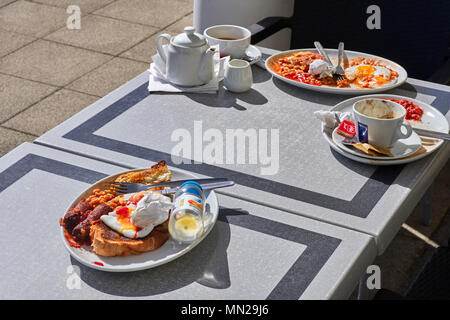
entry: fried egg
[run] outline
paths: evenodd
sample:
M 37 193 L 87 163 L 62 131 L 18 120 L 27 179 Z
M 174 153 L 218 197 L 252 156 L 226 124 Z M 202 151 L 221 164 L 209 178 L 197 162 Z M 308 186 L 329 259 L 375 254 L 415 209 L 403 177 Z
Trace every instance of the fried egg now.
M 395 83 L 398 80 L 395 78 L 391 80 L 391 71 L 387 68 L 382 66 L 378 66 L 368 65 L 361 64 L 361 65 L 352 66 L 345 69 L 345 75 L 347 79 L 351 81 L 358 86 L 374 88 L 384 86 Z

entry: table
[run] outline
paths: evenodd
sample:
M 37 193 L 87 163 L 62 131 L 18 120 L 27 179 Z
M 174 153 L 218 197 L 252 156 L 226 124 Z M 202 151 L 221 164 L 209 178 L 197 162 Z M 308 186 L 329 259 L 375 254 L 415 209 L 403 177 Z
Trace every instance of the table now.
M 122 86 L 73 117 L 37 139 L 38 143 L 67 150 L 129 168 L 144 167 L 163 159 L 171 165 L 205 176 L 224 176 L 236 181 L 235 186 L 219 193 L 287 212 L 295 216 L 304 216 L 372 235 L 376 241 L 379 255 L 383 252 L 433 180 L 450 156 L 450 147 L 448 143 L 433 154 L 419 161 L 406 165 L 383 167 L 371 166 L 354 162 L 334 152 L 320 134 L 320 123 L 313 115 L 313 111 L 327 109 L 350 96 L 321 94 L 291 86 L 277 79 L 273 79 L 266 71 L 253 66 L 254 84 L 252 90 L 243 94 L 229 93 L 222 88 L 217 95 L 193 94 L 149 94 L 147 90 L 148 73 L 144 73 Z M 450 119 L 450 87 L 408 78 L 407 84 L 388 92 L 415 98 L 431 104 Z M 237 154 L 246 144 L 237 141 L 227 149 L 226 131 L 240 130 L 250 135 L 246 146 L 250 145 L 251 134 L 257 132 L 259 142 L 266 138 L 267 143 L 253 144 L 252 154 L 259 157 L 238 160 Z M 212 142 L 213 133 L 222 133 L 222 151 L 213 162 L 199 164 L 190 160 L 202 160 L 203 153 Z M 171 154 L 178 148 L 186 135 L 191 138 L 191 155 L 172 158 Z M 273 144 L 275 153 L 264 165 L 264 155 L 269 155 Z M 235 155 L 230 157 L 232 164 L 227 164 L 227 152 Z M 264 54 L 269 54 L 276 51 L 262 48 Z
M 88 268 L 70 257 L 61 240 L 59 220 L 75 197 L 91 184 L 108 175 L 123 171 L 123 167 L 31 143 L 25 143 L 0 159 L 0 202 L 3 213 L 0 217 L 0 240 L 4 249 L 0 263 L 1 299 L 110 299 L 123 298 L 168 299 L 346 299 L 355 287 L 358 279 L 375 257 L 376 249 L 374 238 L 368 235 L 227 196 L 219 195 L 220 212 L 218 222 L 206 239 L 190 252 L 171 263 L 152 269 L 130 273 L 109 273 Z

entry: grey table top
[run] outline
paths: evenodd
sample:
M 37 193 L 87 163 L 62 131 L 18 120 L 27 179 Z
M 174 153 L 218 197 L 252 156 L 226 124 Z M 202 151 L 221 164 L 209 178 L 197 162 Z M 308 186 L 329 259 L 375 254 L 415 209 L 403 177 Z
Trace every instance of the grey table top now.
M 294 215 L 306 216 L 367 233 L 375 237 L 379 253 L 383 252 L 437 173 L 449 158 L 450 150 L 448 143 L 432 155 L 409 165 L 385 167 L 370 166 L 354 162 L 334 152 L 320 134 L 320 123 L 313 115 L 313 111 L 327 109 L 350 97 L 330 94 L 321 94 L 291 86 L 270 76 L 266 71 L 253 66 L 254 84 L 251 91 L 241 94 L 234 94 L 222 89 L 217 95 L 201 94 L 149 94 L 147 90 L 148 73 L 144 73 L 119 88 L 39 138 L 37 142 L 128 167 L 145 167 L 162 159 L 168 160 L 169 164 L 206 176 L 224 176 L 234 180 L 236 186 L 219 192 L 286 211 Z M 418 99 L 433 105 L 449 118 L 450 87 L 412 79 L 408 79 L 407 83 L 398 88 L 388 92 Z M 250 164 L 249 155 L 240 165 L 237 157 L 238 147 L 249 146 L 236 142 L 233 149 L 227 147 L 226 134 L 229 129 L 253 130 L 264 137 L 267 132 L 267 152 L 259 145 L 257 150 L 251 151 L 258 156 L 255 164 Z M 223 154 L 218 153 L 214 163 L 208 162 L 197 164 L 190 159 L 199 160 L 210 142 L 212 132 L 222 134 Z M 187 156 L 188 163 L 174 164 L 171 156 L 180 144 L 180 134 L 190 134 L 191 157 Z M 276 145 L 276 137 L 272 139 L 271 133 L 278 133 L 279 145 L 271 162 L 264 164 L 262 155 L 271 155 L 271 147 Z M 233 164 L 226 164 L 226 156 L 228 152 L 235 153 Z
M 0 237 L 3 249 L 0 264 L 2 271 L 0 275 L 0 299 L 101 299 L 105 298 L 186 299 L 316 299 L 348 298 L 359 278 L 376 256 L 375 240 L 368 235 L 219 194 L 220 213 L 218 222 L 206 239 L 190 252 L 174 261 L 156 268 L 132 273 L 111 273 L 98 271 L 82 265 L 72 258 L 64 248 L 60 234 L 59 219 L 75 197 L 92 183 L 104 177 L 125 170 L 121 167 L 34 144 L 25 143 L 0 159 L 0 203 L 3 213 L 0 217 Z

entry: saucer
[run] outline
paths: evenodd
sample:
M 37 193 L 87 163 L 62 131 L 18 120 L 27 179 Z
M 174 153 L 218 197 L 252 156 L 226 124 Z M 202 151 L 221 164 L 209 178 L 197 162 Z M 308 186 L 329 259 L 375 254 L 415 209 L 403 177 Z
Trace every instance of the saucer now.
M 332 138 L 338 147 L 347 152 L 357 156 L 364 157 L 369 159 L 382 160 L 392 160 L 404 158 L 408 156 L 413 154 L 418 151 L 422 144 L 421 140 L 418 134 L 413 131 L 410 137 L 404 139 L 400 139 L 394 142 L 392 146 L 389 150 L 393 156 L 372 156 L 365 153 L 354 148 L 349 145 L 342 143 L 345 137 L 337 133 L 337 128 L 335 128 L 332 134 Z
M 261 59 L 262 55 L 261 51 L 256 47 L 250 44 L 246 50 L 246 55 L 248 59 L 249 60 L 243 59 L 249 62 L 251 65 L 257 62 Z

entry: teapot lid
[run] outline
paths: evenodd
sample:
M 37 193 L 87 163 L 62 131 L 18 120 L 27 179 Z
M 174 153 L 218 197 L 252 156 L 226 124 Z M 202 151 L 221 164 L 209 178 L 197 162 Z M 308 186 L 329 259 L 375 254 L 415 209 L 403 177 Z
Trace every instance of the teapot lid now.
M 188 26 L 184 28 L 184 33 L 179 34 L 172 39 L 173 44 L 186 47 L 197 47 L 206 44 L 206 40 L 204 36 L 198 33 L 195 33 L 195 28 L 191 26 Z

